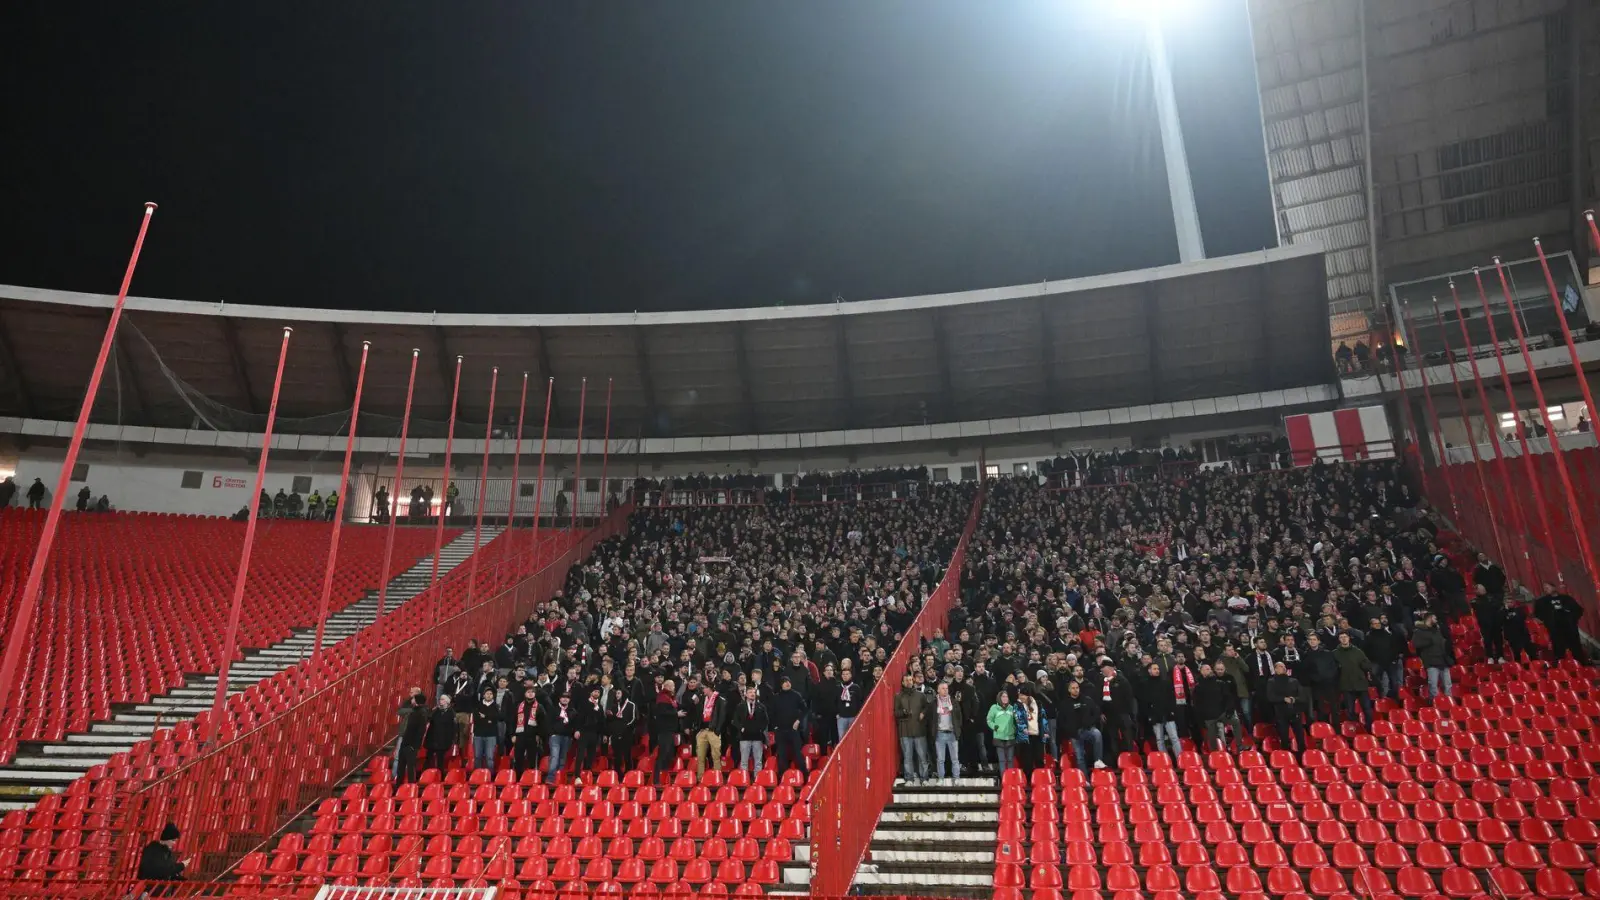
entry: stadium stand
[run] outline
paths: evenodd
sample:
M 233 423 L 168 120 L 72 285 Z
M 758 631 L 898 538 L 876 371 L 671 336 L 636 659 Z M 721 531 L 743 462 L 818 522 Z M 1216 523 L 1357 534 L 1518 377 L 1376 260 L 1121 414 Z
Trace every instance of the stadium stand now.
M 1572 662 L 1483 663 L 1478 628 L 1454 594 L 1458 579 L 1416 576 L 1427 568 L 1466 570 L 1474 557 L 1416 505 L 1395 466 L 1369 463 L 1248 476 L 1199 477 L 1182 486 L 1080 492 L 1055 496 L 1017 485 L 996 489 L 984 541 L 1000 564 L 972 567 L 964 627 L 979 641 L 970 648 L 994 667 L 979 696 L 1006 686 L 1036 695 L 1052 724 L 1068 726 L 1085 712 L 1064 686 L 1078 679 L 1092 709 L 1082 721 L 1113 735 L 1122 694 L 1099 711 L 1103 680 L 1093 663 L 1108 657 L 1114 677 L 1135 689 L 1138 747 L 1108 748 L 1103 769 L 1075 760 L 1065 733 L 1060 758 L 1003 773 L 994 869 L 994 897 L 1122 894 L 1224 896 L 1574 897 L 1600 888 L 1593 862 L 1597 846 L 1593 719 L 1600 714 L 1592 674 Z M 1401 629 L 1432 612 L 1450 615 L 1455 659 L 1403 660 L 1405 678 L 1378 705 L 1371 727 L 1314 704 L 1325 673 L 1310 647 L 1277 644 L 1271 657 L 1289 663 L 1313 709 L 1305 752 L 1284 749 L 1259 702 L 1272 683 L 1253 674 L 1247 649 L 1242 681 L 1233 681 L 1233 662 L 1217 684 L 1235 699 L 1254 697 L 1257 717 L 1243 751 L 1198 743 L 1172 696 L 1154 689 L 1252 634 L 1316 633 L 1333 613 L 1333 632 L 1360 633 L 1346 623 L 1384 614 Z M 1346 652 L 1335 668 L 1342 692 L 1366 696 L 1369 671 Z M 1422 663 L 1454 662 L 1455 695 L 1430 698 Z M 1154 723 L 1176 720 L 1184 744 L 1178 752 L 1149 752 Z M 1370 631 L 1357 643 L 1379 655 L 1386 639 Z M 1186 680 L 1188 708 L 1208 701 Z M 1140 680 L 1146 661 L 1158 666 L 1158 679 Z M 1370 683 L 1382 694 L 1382 665 Z
M 803 868 L 808 848 L 807 776 L 836 737 L 841 667 L 863 673 L 857 704 L 901 632 L 941 578 L 974 502 L 974 484 L 925 487 L 920 499 L 645 511 L 636 514 L 626 535 L 601 547 L 568 577 L 567 590 L 536 611 L 510 639 L 515 663 L 528 663 L 547 742 L 564 698 L 604 689 L 602 710 L 613 717 L 629 703 L 648 712 L 626 732 L 608 731 L 607 752 L 550 780 L 548 756 L 519 771 L 502 751 L 494 769 L 472 769 L 467 753 L 453 754 L 444 770 L 424 769 L 417 783 L 396 783 L 389 758 L 375 760 L 365 781 L 320 804 L 307 831 L 287 834 L 271 851 L 250 854 L 237 869 L 239 892 L 330 883 L 444 887 L 494 883 L 516 897 L 523 891 L 759 892 L 786 882 L 786 868 Z M 810 721 L 802 725 L 800 758 L 780 769 L 777 754 L 748 770 L 739 768 L 740 717 L 720 716 L 723 752 L 700 774 L 691 753 L 708 697 L 696 677 L 727 699 L 756 684 L 762 710 L 783 708 L 778 686 L 785 677 L 798 681 Z M 470 705 L 481 687 L 474 681 L 454 695 Z M 652 751 L 652 735 L 681 742 Z M 663 678 L 676 688 L 663 697 Z
M 19 742 L 57 742 L 111 717 L 114 704 L 145 704 L 197 675 L 216 672 L 244 525 L 220 518 L 130 513 L 74 514 L 65 518 L 44 587 L 45 600 L 35 633 L 45 637 L 33 646 L 24 664 L 25 717 L 0 725 L 0 763 L 11 761 Z M 274 521 L 259 531 L 240 626 L 240 647 L 265 648 L 314 623 L 331 525 L 299 521 Z M 330 609 L 336 613 L 431 552 L 435 537 L 430 529 L 399 530 L 390 571 L 381 573 L 384 530 L 353 527 L 344 530 Z M 0 512 L 0 595 L 15 600 L 26 580 L 44 518 L 42 511 L 10 510 Z M 5 622 L 15 613 L 8 603 Z

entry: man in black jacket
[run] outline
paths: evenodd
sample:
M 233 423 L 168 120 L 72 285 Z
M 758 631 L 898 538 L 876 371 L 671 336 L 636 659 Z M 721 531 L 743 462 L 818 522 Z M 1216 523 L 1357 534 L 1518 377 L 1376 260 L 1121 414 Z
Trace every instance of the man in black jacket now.
M 679 708 L 675 696 L 676 684 L 671 678 L 663 679 L 651 706 L 650 717 L 650 726 L 652 738 L 656 751 L 655 775 L 658 782 L 666 779 L 676 759 L 678 742 L 685 712 Z
M 1296 669 L 1296 675 L 1310 694 L 1310 709 L 1303 712 L 1313 721 L 1323 721 L 1337 724 L 1339 720 L 1340 696 L 1338 681 L 1339 666 L 1330 649 L 1323 645 L 1319 634 L 1313 632 L 1307 639 L 1307 647 L 1301 654 L 1301 660 Z
M 632 767 L 634 750 L 637 739 L 637 727 L 640 717 L 639 706 L 631 693 L 625 688 L 613 689 L 604 711 L 605 717 L 603 732 L 607 753 L 611 767 L 620 773 Z
M 1372 618 L 1369 622 L 1369 628 L 1362 643 L 1362 649 L 1378 671 L 1380 694 L 1397 700 L 1404 682 L 1404 659 L 1405 639 L 1394 633 L 1385 618 Z
M 1534 610 L 1535 616 L 1545 625 L 1550 637 L 1553 660 L 1558 662 L 1569 653 L 1578 663 L 1587 663 L 1587 654 L 1581 640 L 1580 624 L 1582 617 L 1582 608 L 1571 595 L 1557 589 L 1547 581 L 1543 586 L 1543 594 L 1535 601 Z
M 1482 587 L 1487 594 L 1496 599 L 1503 595 L 1506 584 L 1506 576 L 1503 570 L 1489 559 L 1486 553 L 1478 553 L 1478 562 L 1473 571 L 1473 579 L 1476 586 Z
M 1267 699 L 1273 709 L 1280 746 L 1284 749 L 1303 751 L 1307 748 L 1307 730 L 1298 707 L 1301 693 L 1301 684 L 1288 673 L 1285 663 L 1280 661 L 1275 664 L 1273 677 L 1267 682 Z M 1298 744 L 1291 742 L 1291 734 L 1298 739 Z
M 169 822 L 164 827 L 157 840 L 150 842 L 142 850 L 136 876 L 140 881 L 173 882 L 182 880 L 186 863 L 177 857 L 175 849 L 180 833 L 176 826 Z M 167 896 L 174 892 L 175 888 L 154 887 L 148 891 L 148 896 Z
M 513 766 L 519 778 L 525 772 L 536 767 L 539 755 L 540 730 L 542 719 L 542 711 L 536 688 L 532 681 L 524 685 L 521 698 L 516 707 L 509 722 L 510 736 L 513 747 Z
M 1102 769 L 1106 767 L 1102 757 L 1104 749 L 1102 732 L 1099 727 L 1102 716 L 1100 705 L 1094 698 L 1083 693 L 1077 681 L 1067 680 L 1065 692 L 1057 708 L 1057 731 L 1070 741 L 1079 767 L 1087 775 L 1094 769 Z
M 418 760 L 429 719 L 428 711 L 423 697 L 419 691 L 411 696 L 403 709 L 404 715 L 396 751 L 396 782 L 409 783 L 415 781 L 418 775 Z
M 740 768 L 748 772 L 752 777 L 761 769 L 767 734 L 771 727 L 767 707 L 760 701 L 758 689 L 752 685 L 744 689 L 744 699 L 734 711 L 733 722 L 739 746 Z
M 1233 679 L 1225 674 L 1219 674 L 1210 663 L 1202 663 L 1199 668 L 1200 674 L 1194 693 L 1194 714 L 1201 720 L 1204 730 L 1207 751 L 1219 745 L 1224 749 L 1228 749 L 1228 731 L 1232 728 L 1233 746 L 1237 751 L 1241 730 L 1237 712 L 1237 687 Z
M 1102 665 L 1097 698 L 1104 713 L 1107 728 L 1105 734 L 1105 755 L 1114 761 L 1121 752 L 1138 752 L 1139 738 L 1136 726 L 1138 711 L 1138 703 L 1131 683 L 1108 661 Z
M 788 676 L 780 677 L 780 690 L 773 696 L 769 710 L 769 720 L 775 732 L 775 750 L 778 772 L 783 773 L 793 764 L 804 774 L 808 774 L 803 749 L 802 729 L 806 713 L 806 704 L 803 698 L 793 687 L 792 681 Z
M 1503 628 L 1504 606 L 1501 593 L 1492 592 L 1481 580 L 1477 585 L 1474 603 L 1474 610 L 1483 640 L 1486 662 L 1504 663 L 1504 637 Z
M 423 746 L 426 752 L 426 760 L 427 768 L 443 771 L 450 751 L 457 741 L 457 725 L 455 713 L 451 705 L 451 695 L 446 692 L 438 695 L 436 707 L 430 712 L 423 740 Z

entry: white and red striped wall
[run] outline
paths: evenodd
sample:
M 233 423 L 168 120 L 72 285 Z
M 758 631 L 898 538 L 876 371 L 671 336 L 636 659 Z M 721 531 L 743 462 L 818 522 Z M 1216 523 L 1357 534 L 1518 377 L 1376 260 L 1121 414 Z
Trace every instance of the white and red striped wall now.
M 1315 413 L 1284 416 L 1284 423 L 1294 466 L 1308 466 L 1318 459 L 1328 462 L 1394 458 L 1396 452 L 1385 409 L 1379 405 Z

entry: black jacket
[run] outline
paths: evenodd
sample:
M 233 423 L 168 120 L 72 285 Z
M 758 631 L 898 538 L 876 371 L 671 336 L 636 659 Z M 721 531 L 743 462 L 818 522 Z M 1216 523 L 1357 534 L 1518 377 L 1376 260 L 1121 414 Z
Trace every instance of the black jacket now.
M 498 736 L 498 724 L 501 720 L 501 713 L 498 704 L 481 702 L 472 712 L 472 725 L 474 737 L 481 737 Z
M 1372 662 L 1379 667 L 1387 667 L 1403 655 L 1404 643 L 1399 637 L 1387 629 L 1368 631 L 1361 647 Z
M 806 702 L 798 692 L 793 689 L 776 693 L 768 707 L 769 719 L 775 730 L 781 733 L 792 733 L 796 731 L 795 724 L 802 719 L 806 711 Z
M 677 714 L 679 710 L 675 702 L 658 698 L 652 703 L 650 715 L 650 727 L 653 734 L 660 735 L 676 734 L 680 730 L 681 722 Z
M 860 683 L 853 680 L 848 683 L 840 682 L 838 696 L 835 704 L 836 716 L 843 718 L 853 718 L 858 716 L 867 696 L 868 692 Z
M 184 866 L 169 847 L 158 841 L 152 841 L 142 849 L 136 876 L 139 880 L 160 881 L 176 881 L 183 877 Z
M 1274 675 L 1267 683 L 1266 691 L 1268 700 L 1276 707 L 1287 709 L 1294 705 L 1289 702 L 1291 697 L 1297 704 L 1302 690 L 1298 680 L 1288 675 Z
M 428 725 L 429 717 L 428 710 L 423 707 L 412 707 L 407 714 L 401 738 L 401 743 L 406 746 L 414 748 L 420 747 Z
M 440 751 L 447 751 L 455 744 L 456 734 L 455 709 L 436 707 L 429 712 L 426 731 L 423 740 L 423 747 L 429 750 Z
M 1201 678 L 1196 686 L 1192 702 L 1195 715 L 1202 721 L 1221 719 L 1228 715 L 1237 705 L 1237 695 L 1235 683 L 1228 676 L 1213 676 L 1209 678 Z
M 1146 675 L 1139 684 L 1138 697 L 1141 710 L 1151 723 L 1161 723 L 1175 720 L 1176 706 L 1174 690 L 1171 678 L 1163 673 L 1153 676 Z
M 1102 716 L 1099 701 L 1080 690 L 1079 696 L 1075 698 L 1068 696 L 1063 698 L 1057 709 L 1058 732 L 1069 737 L 1075 736 L 1078 732 L 1091 728 L 1098 728 Z
M 764 741 L 766 734 L 771 728 L 768 710 L 765 705 L 758 701 L 752 704 L 748 701 L 742 700 L 734 707 L 733 720 L 740 741 Z
M 1308 648 L 1302 651 L 1300 663 L 1296 668 L 1296 676 L 1310 688 L 1331 687 L 1336 684 L 1338 676 L 1338 664 L 1331 650 L 1320 646 L 1315 649 Z

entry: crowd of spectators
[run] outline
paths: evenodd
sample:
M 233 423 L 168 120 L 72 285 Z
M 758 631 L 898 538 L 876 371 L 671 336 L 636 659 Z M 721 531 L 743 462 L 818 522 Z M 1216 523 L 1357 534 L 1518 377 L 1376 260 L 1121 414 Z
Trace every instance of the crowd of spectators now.
M 963 771 L 1017 763 L 1028 770 L 1067 748 L 1084 771 L 1146 747 L 1175 755 L 1185 738 L 1199 747 L 1243 746 L 1273 734 L 1284 749 L 1304 750 L 1309 723 L 1373 720 L 1373 695 L 1397 697 L 1408 656 L 1419 656 L 1431 697 L 1452 692 L 1448 671 L 1458 659 L 1448 624 L 1468 613 L 1466 582 L 1438 550 L 1436 525 L 1391 461 L 1241 474 L 1211 469 L 1177 481 L 1073 491 L 1049 491 L 1031 477 L 995 481 L 962 575 L 962 598 L 945 632 L 924 645 L 894 702 L 905 778 L 959 777 Z M 1581 657 L 1574 600 L 1549 588 L 1536 600 L 1485 558 L 1474 578 L 1475 611 L 1493 659 L 1501 656 L 1503 623 L 1519 621 L 1517 646 L 1526 653 L 1526 616 L 1543 618 L 1556 650 Z
M 804 744 L 832 745 L 849 726 L 902 634 L 943 576 L 974 501 L 976 484 L 951 484 L 903 500 L 818 505 L 730 506 L 638 511 L 625 535 L 603 544 L 568 576 L 567 586 L 510 635 L 447 652 L 436 666 L 431 703 L 420 687 L 401 705 L 397 773 L 411 778 L 423 753 L 429 766 L 443 766 L 454 755 L 476 766 L 492 766 L 507 753 L 520 774 L 549 758 L 541 771 L 553 779 L 570 765 L 582 769 L 599 762 L 622 769 L 644 762 L 660 773 L 674 769 L 682 748 L 691 748 L 699 768 L 722 765 L 723 752 L 737 750 L 739 764 L 759 768 L 770 742 L 781 768 L 805 768 Z
M 669 505 L 782 503 L 789 502 L 847 502 L 862 499 L 891 499 L 897 497 L 894 487 L 904 485 L 926 485 L 929 480 L 928 468 L 924 467 L 886 467 L 873 469 L 802 473 L 780 487 L 780 480 L 773 475 L 741 472 L 713 475 L 703 473 L 654 479 L 637 477 L 632 485 L 633 497 L 643 506 Z
M 1175 475 L 1192 468 L 1199 462 L 1199 456 L 1193 449 L 1166 446 L 1159 448 L 1096 451 L 1090 450 L 1076 451 L 1040 462 L 1039 473 L 1055 487 L 1095 486 L 1154 480 Z

